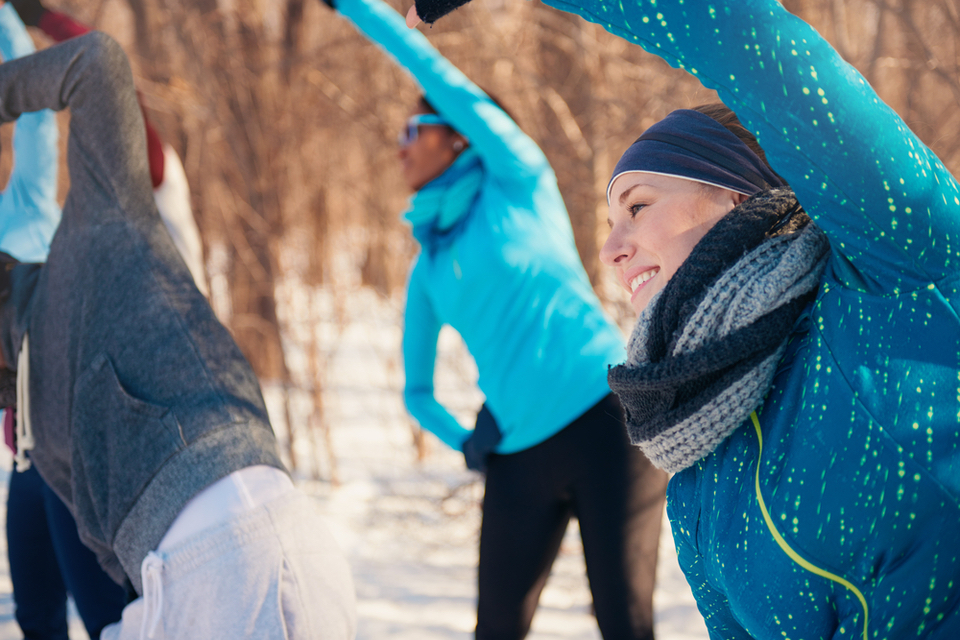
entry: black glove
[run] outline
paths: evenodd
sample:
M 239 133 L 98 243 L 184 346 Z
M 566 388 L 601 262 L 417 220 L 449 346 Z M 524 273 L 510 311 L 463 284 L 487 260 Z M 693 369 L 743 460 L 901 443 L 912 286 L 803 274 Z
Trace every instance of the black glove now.
M 23 23 L 27 26 L 36 27 L 40 19 L 46 11 L 39 0 L 10 0 L 10 1 Z
M 470 1 L 468 0 L 415 0 L 416 11 L 422 21 L 429 24 L 433 22 Z
M 493 416 L 484 403 L 477 416 L 476 425 L 472 434 L 462 445 L 467 467 L 485 474 L 487 466 L 487 457 L 495 448 L 502 438 L 502 434 Z

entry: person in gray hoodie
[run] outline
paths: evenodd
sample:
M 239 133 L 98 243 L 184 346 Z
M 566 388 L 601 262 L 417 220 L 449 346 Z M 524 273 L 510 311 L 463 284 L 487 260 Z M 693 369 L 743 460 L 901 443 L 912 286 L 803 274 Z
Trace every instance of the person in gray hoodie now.
M 74 514 L 80 535 L 110 575 L 140 595 L 124 611 L 122 621 L 103 630 L 102 638 L 164 637 L 351 638 L 355 631 L 355 604 L 349 567 L 309 498 L 297 491 L 281 463 L 256 376 L 198 289 L 157 213 L 148 172 L 144 127 L 127 58 L 113 39 L 96 32 L 0 66 L 0 123 L 39 109 L 72 110 L 68 148 L 71 186 L 46 264 L 8 263 L 2 273 L 3 304 L 0 308 L 0 353 L 7 368 L 16 371 L 18 456 L 28 452 L 33 465 Z

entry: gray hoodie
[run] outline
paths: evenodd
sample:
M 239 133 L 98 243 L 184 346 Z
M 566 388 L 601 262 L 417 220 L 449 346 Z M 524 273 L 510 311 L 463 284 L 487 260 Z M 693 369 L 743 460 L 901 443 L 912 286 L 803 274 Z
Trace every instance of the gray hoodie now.
M 46 265 L 20 265 L 11 272 L 12 291 L 0 312 L 0 348 L 7 363 L 16 363 L 24 333 L 29 332 L 30 417 L 36 445 L 29 455 L 44 479 L 73 510 L 82 540 L 96 551 L 103 567 L 119 582 L 126 577 L 140 593 L 140 565 L 189 499 L 210 484 L 236 470 L 256 464 L 283 468 L 255 375 L 225 328 L 218 322 L 167 233 L 155 208 L 148 171 L 144 127 L 126 55 L 110 37 L 94 32 L 27 57 L 0 65 L 0 121 L 7 122 L 30 110 L 70 108 L 69 165 L 71 187 Z

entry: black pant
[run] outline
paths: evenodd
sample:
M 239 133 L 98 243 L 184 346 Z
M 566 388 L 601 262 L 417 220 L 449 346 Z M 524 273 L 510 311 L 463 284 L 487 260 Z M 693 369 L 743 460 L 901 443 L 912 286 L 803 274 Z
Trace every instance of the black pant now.
M 107 624 L 119 621 L 127 601 L 125 590 L 111 579 L 100 567 L 94 554 L 80 542 L 74 519 L 65 505 L 42 480 L 33 465 L 25 472 L 11 472 L 7 508 L 7 537 L 11 580 L 13 585 L 16 617 L 26 640 L 68 640 L 67 593 L 72 594 L 89 636 L 96 639 Z
M 489 456 L 480 544 L 478 622 L 476 636 L 478 640 L 523 638 L 528 632 L 537 603 L 571 516 L 578 517 L 594 607 L 601 632 L 606 639 L 653 639 L 652 599 L 667 475 L 655 467 L 627 440 L 620 404 L 612 393 L 550 439 L 530 449 L 507 455 Z

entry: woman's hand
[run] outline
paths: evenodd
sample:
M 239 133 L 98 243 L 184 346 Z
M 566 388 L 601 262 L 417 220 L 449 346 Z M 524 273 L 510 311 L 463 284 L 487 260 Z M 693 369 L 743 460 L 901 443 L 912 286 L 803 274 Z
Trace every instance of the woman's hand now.
M 486 474 L 488 456 L 495 451 L 496 446 L 502 438 L 502 434 L 496 421 L 484 402 L 479 411 L 474 430 L 461 446 L 464 454 L 467 468 Z

